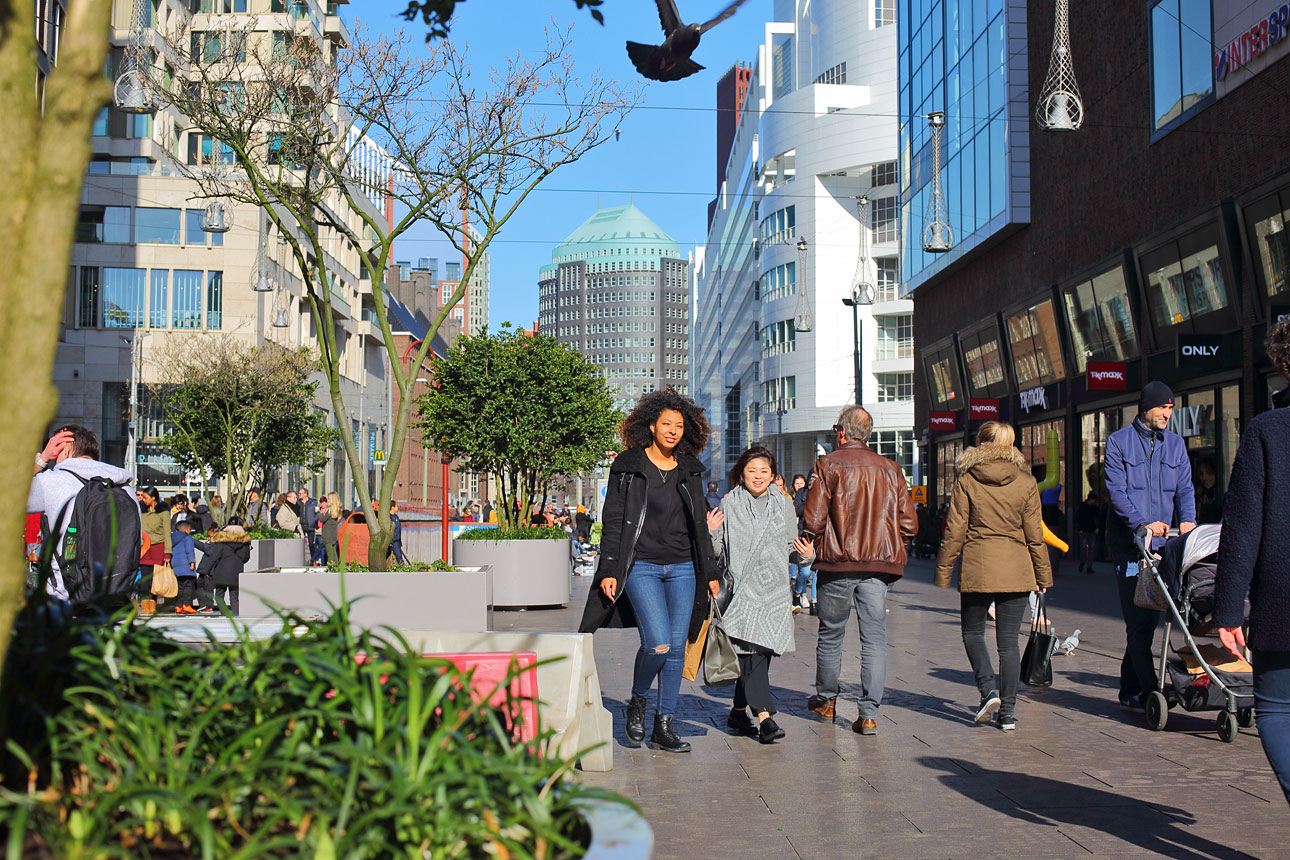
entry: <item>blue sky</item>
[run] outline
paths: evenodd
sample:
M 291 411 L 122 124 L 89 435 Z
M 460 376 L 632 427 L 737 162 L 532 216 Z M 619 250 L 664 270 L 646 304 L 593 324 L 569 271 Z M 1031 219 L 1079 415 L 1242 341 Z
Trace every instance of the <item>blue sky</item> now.
M 556 173 L 530 197 L 491 246 L 492 275 L 490 325 L 495 328 L 505 320 L 530 326 L 537 317 L 537 274 L 557 244 L 595 211 L 598 197 L 601 208 L 628 203 L 634 187 L 636 205 L 676 239 L 684 251 L 705 240 L 707 203 L 715 196 L 715 86 L 719 77 L 738 59 L 751 64 L 771 10 L 770 0 L 750 0 L 732 17 L 706 34 L 694 58 L 707 68 L 686 80 L 668 83 L 646 82 L 643 104 L 622 125 L 622 136 Z M 571 0 L 467 0 L 459 6 L 453 25 L 453 38 L 468 42 L 473 66 L 487 69 L 520 46 L 541 47 L 543 28 L 553 16 L 560 25 L 574 24 L 576 68 L 626 80 L 639 80 L 625 53 L 625 40 L 656 44 L 663 39 L 653 0 L 604 0 L 605 27 L 597 24 Z M 360 0 L 351 4 L 346 17 L 385 31 L 403 27 L 420 37 L 425 29 L 395 17 L 407 4 L 396 0 Z M 396 245 L 396 259 L 414 261 L 420 257 L 451 258 L 451 248 L 427 228 L 413 233 Z M 677 0 L 683 21 L 707 20 L 725 5 L 725 0 Z

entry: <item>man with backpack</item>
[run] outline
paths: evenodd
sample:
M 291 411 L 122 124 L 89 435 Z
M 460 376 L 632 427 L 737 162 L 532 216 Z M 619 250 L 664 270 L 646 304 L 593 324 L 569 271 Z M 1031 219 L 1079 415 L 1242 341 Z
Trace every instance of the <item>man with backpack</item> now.
M 55 541 L 47 589 L 50 595 L 80 606 L 105 593 L 125 599 L 137 573 L 141 551 L 141 520 L 131 474 L 124 470 L 98 460 L 100 448 L 95 434 L 85 427 L 71 424 L 60 427 L 35 459 L 35 469 L 28 497 L 27 512 L 41 514 L 42 539 Z

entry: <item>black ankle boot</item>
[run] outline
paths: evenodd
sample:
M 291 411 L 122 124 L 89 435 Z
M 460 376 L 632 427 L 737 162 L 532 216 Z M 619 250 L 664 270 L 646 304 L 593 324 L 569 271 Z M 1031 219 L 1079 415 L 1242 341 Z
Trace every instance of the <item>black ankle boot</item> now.
M 625 732 L 629 740 L 635 743 L 639 743 L 645 738 L 645 714 L 647 703 L 646 697 L 640 696 L 633 696 L 630 700 L 626 711 Z
M 668 715 L 657 715 L 648 747 L 652 749 L 676 753 L 687 752 L 691 751 L 691 745 L 679 739 L 673 730 L 672 717 Z

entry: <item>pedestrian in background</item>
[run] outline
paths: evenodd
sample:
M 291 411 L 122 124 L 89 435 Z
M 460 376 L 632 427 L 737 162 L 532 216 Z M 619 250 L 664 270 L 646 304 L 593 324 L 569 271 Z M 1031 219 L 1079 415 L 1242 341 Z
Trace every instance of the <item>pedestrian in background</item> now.
M 731 638 L 741 668 L 726 726 L 738 732 L 755 734 L 763 745 L 772 743 L 786 734 L 772 717 L 777 713 L 768 676 L 771 659 L 795 649 L 791 602 L 784 594 L 782 576 L 785 559 L 794 551 L 809 559 L 813 552 L 811 545 L 797 535 L 796 516 L 789 498 L 772 481 L 776 467 L 774 455 L 764 447 L 755 446 L 744 451 L 730 472 L 731 491 L 723 498 L 720 509 L 709 512 L 706 519 L 717 560 L 724 560 L 732 578 L 731 600 L 722 618 L 722 627 Z M 748 714 L 749 706 L 757 718 L 755 724 Z
M 1119 705 L 1125 712 L 1144 713 L 1144 695 L 1157 688 L 1157 675 L 1151 648 L 1161 612 L 1137 606 L 1134 601 L 1139 555 L 1133 535 L 1144 526 L 1152 532 L 1151 548 L 1161 547 L 1172 524 L 1177 523 L 1183 535 L 1195 527 L 1195 496 L 1186 444 L 1180 436 L 1166 430 L 1174 408 L 1173 394 L 1168 386 L 1155 380 L 1142 388 L 1137 416 L 1132 423 L 1108 436 L 1104 462 L 1110 505 L 1106 520 L 1107 545 L 1115 564 L 1120 603 L 1126 629 L 1126 647 L 1121 666 Z
M 670 388 L 642 396 L 618 429 L 625 449 L 611 465 L 603 514 L 603 535 L 597 568 L 579 632 L 592 632 L 603 627 L 639 627 L 641 645 L 634 662 L 631 696 L 626 713 L 626 735 L 636 744 L 645 737 L 646 694 L 658 680 L 657 716 L 648 746 L 668 752 L 689 752 L 691 745 L 676 736 L 674 723 L 687 640 L 694 640 L 708 615 L 709 597 L 718 593 L 718 571 L 707 527 L 708 504 L 702 490 L 703 465 L 695 455 L 705 449 L 709 430 L 703 411 L 691 400 Z
M 988 420 L 978 431 L 976 445 L 959 456 L 955 464 L 956 478 L 949 505 L 946 530 L 938 556 L 934 582 L 938 587 L 950 587 L 956 561 L 963 555 L 958 580 L 961 608 L 960 631 L 981 698 L 973 722 L 984 725 L 997 713 L 996 726 L 1005 731 L 1016 729 L 1015 708 L 1020 668 L 1018 632 L 1030 592 L 1044 592 L 1054 582 L 1043 537 L 1042 509 L 1037 485 L 1020 451 L 1014 447 L 1015 431 L 1010 424 Z M 996 613 L 996 643 L 999 659 L 998 684 L 985 640 L 986 613 L 993 602 Z
M 178 583 L 178 592 L 176 597 L 175 614 L 195 614 L 196 610 L 193 604 L 196 588 L 196 560 L 195 545 L 191 535 L 191 524 L 188 513 L 178 513 L 173 517 L 174 529 L 171 536 L 172 552 L 171 565 Z
M 311 563 L 315 560 L 317 553 L 318 538 L 317 534 L 318 522 L 318 508 L 317 501 L 311 498 L 307 487 L 301 486 L 297 491 L 297 497 L 299 508 L 301 530 L 306 541 L 307 556 Z
M 861 647 L 861 692 L 858 718 L 851 728 L 862 735 L 874 735 L 885 684 L 886 636 L 886 596 L 889 585 L 903 575 L 907 560 L 905 545 L 918 529 L 915 512 L 903 471 L 895 462 L 870 450 L 866 444 L 872 432 L 872 417 L 859 405 L 844 408 L 834 428 L 837 448 L 816 462 L 803 513 L 805 530 L 814 544 L 820 618 L 815 693 L 808 700 L 808 709 L 831 722 L 835 717 L 846 623 L 854 606 L 858 618 Z
M 215 527 L 222 528 L 227 522 L 228 514 L 221 496 L 215 493 L 211 500 L 210 511 Z
M 203 552 L 203 557 L 198 569 L 199 578 L 210 602 L 201 606 L 199 614 L 217 614 L 221 604 L 235 617 L 239 612 L 240 576 L 250 558 L 251 537 L 242 526 L 240 518 L 232 517 L 228 525 L 212 534 L 209 541 L 194 540 L 195 546 Z
M 149 536 L 150 543 L 149 550 L 140 558 L 141 590 L 141 597 L 151 597 L 150 584 L 155 567 L 169 562 L 172 554 L 172 532 L 169 513 L 156 488 L 148 487 L 138 491 L 136 495 L 140 505 L 142 531 Z
M 396 563 L 403 565 L 407 564 L 402 545 L 402 526 L 401 519 L 398 515 L 398 501 L 391 500 L 389 511 L 392 524 L 393 535 L 390 547 L 390 552 Z
M 1094 574 L 1093 564 L 1096 551 L 1098 533 L 1105 520 L 1105 514 L 1097 499 L 1096 493 L 1091 491 L 1086 499 L 1079 504 L 1076 511 L 1076 522 L 1080 537 L 1079 550 L 1080 572 Z
M 816 615 L 816 591 L 812 569 L 809 562 L 805 562 L 797 555 L 790 563 L 790 575 L 795 605 L 800 609 L 809 609 L 811 615 Z M 797 519 L 797 526 L 799 533 L 804 530 L 802 516 L 807 494 L 807 480 L 802 474 L 796 474 L 792 482 L 792 501 Z
M 1290 409 L 1279 407 L 1255 417 L 1242 434 L 1225 497 L 1214 598 L 1213 619 L 1223 643 L 1239 660 L 1247 643 L 1243 630 L 1247 594 L 1250 606 L 1248 643 L 1253 669 L 1253 690 L 1258 731 L 1265 752 L 1285 796 L 1290 803 L 1290 533 L 1286 523 L 1290 501 Z M 1277 323 L 1268 336 L 1267 355 L 1283 378 L 1290 379 L 1290 319 Z
M 340 560 L 340 552 L 338 542 L 338 530 L 341 518 L 341 506 L 338 494 L 334 491 L 326 494 L 324 498 L 320 500 L 319 514 L 321 538 L 325 550 L 327 563 L 333 565 L 338 564 Z

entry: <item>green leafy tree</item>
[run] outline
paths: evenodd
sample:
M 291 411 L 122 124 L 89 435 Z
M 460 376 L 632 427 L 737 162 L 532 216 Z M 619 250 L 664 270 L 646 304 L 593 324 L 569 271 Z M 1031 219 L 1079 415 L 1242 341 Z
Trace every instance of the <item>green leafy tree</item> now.
M 287 350 L 271 344 L 250 346 L 223 339 L 193 349 L 191 341 L 164 361 L 172 374 L 167 383 L 157 387 L 166 420 L 173 429 L 161 441 L 164 450 L 187 470 L 201 472 L 207 496 L 206 475 L 229 480 L 229 512 L 246 516 L 246 492 L 282 466 L 293 464 L 320 470 L 339 441 L 339 432 L 325 425 L 313 402 L 319 385 L 309 377 L 318 370 L 318 360 L 305 349 Z M 260 510 L 249 512 L 258 520 Z
M 546 336 L 531 336 L 506 324 L 499 333 L 460 337 L 445 356 L 432 359 L 435 384 L 418 402 L 421 431 L 449 456 L 459 458 L 465 471 L 497 475 L 500 496 L 497 507 L 500 526 L 512 529 L 522 524 L 533 501 L 559 477 L 589 473 L 615 445 L 615 428 L 622 417 L 598 366 L 570 347 Z M 516 501 L 521 515 L 516 518 Z

